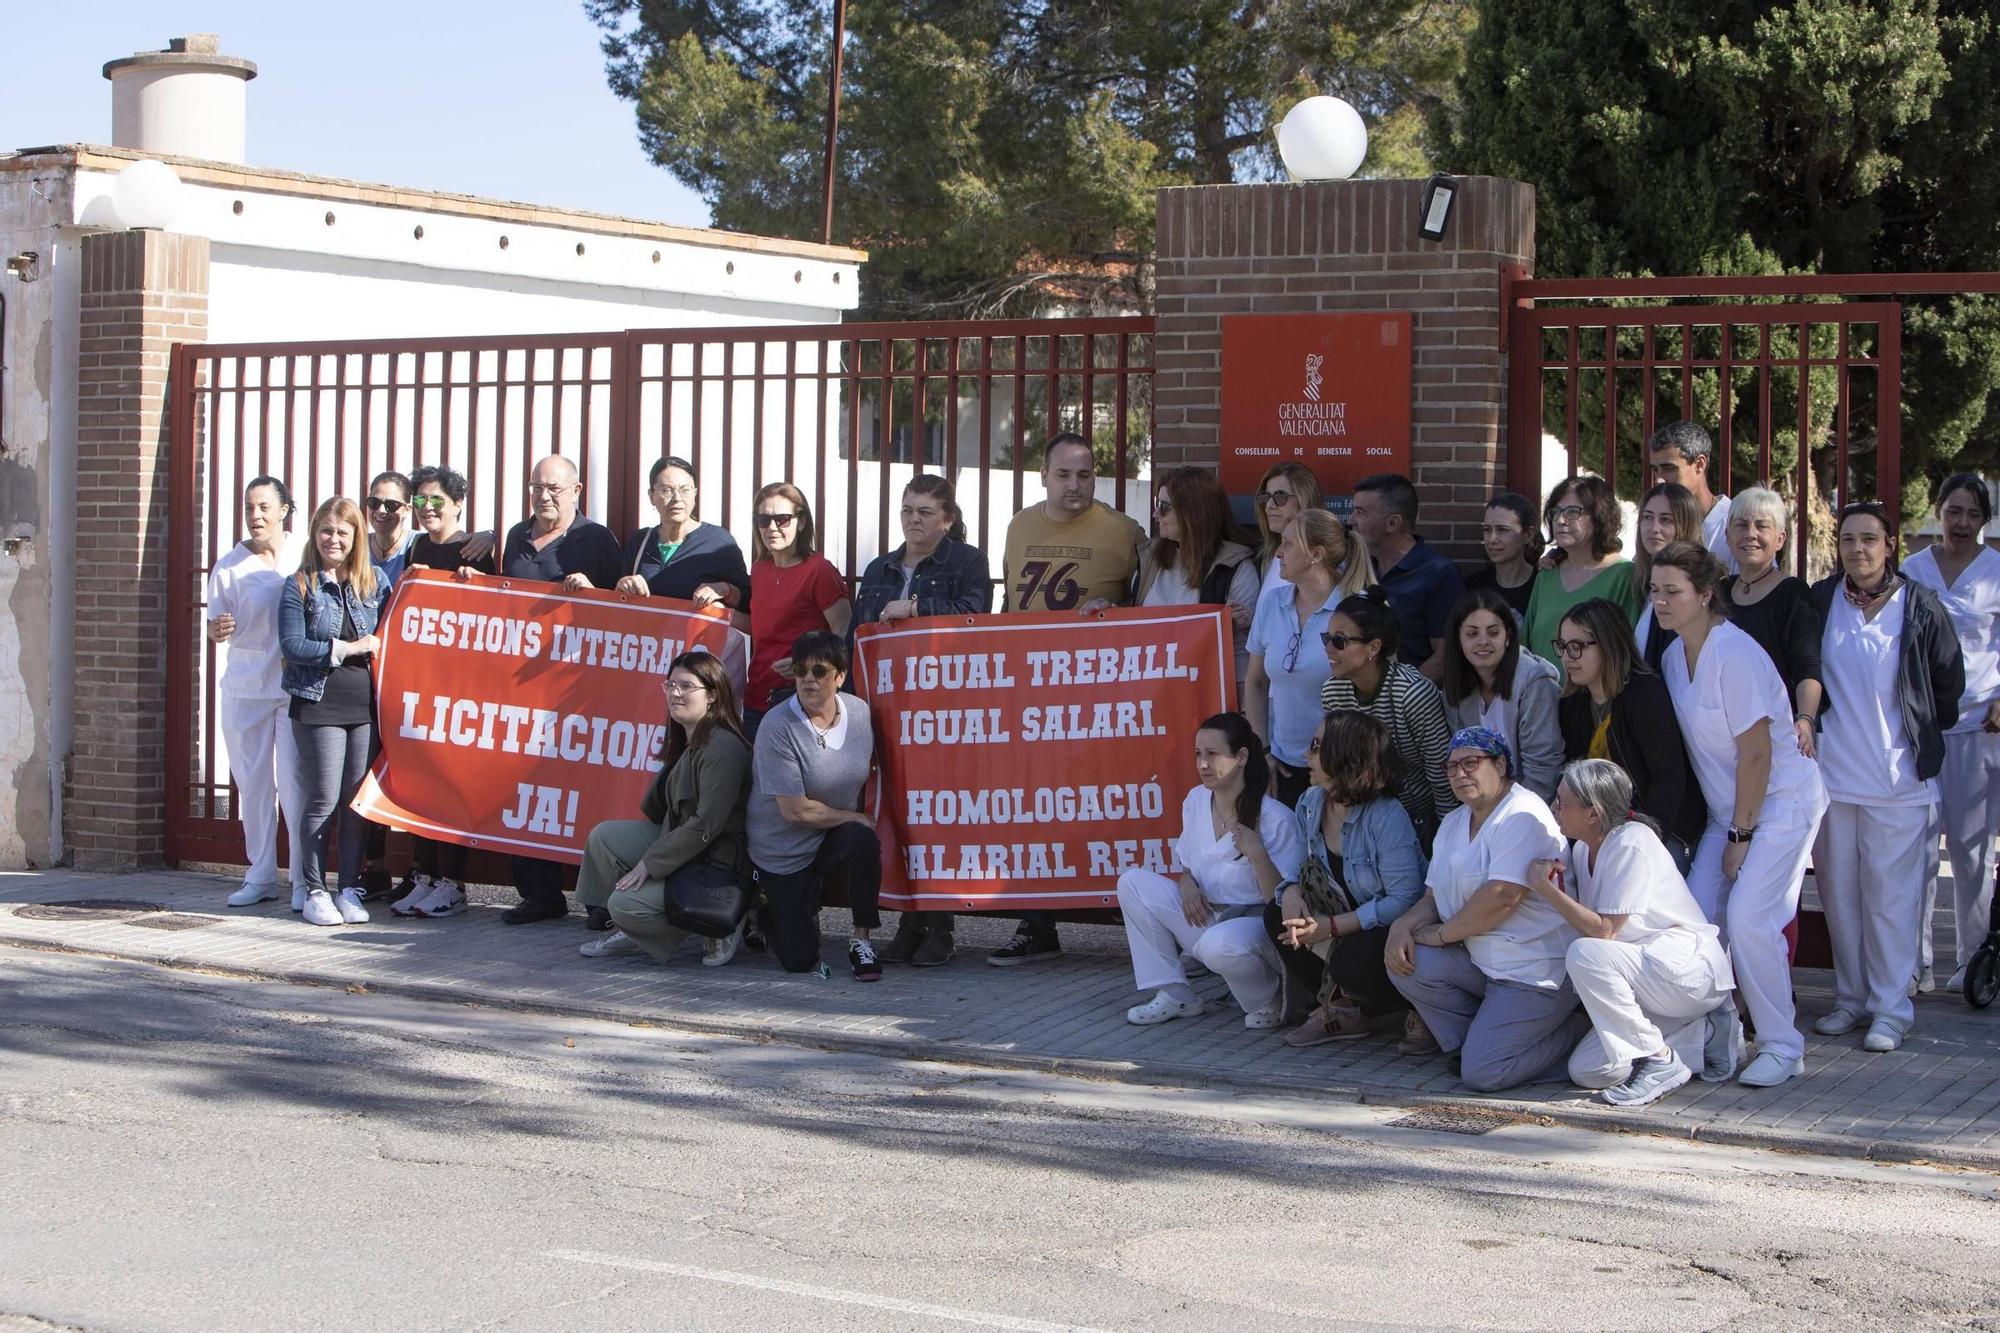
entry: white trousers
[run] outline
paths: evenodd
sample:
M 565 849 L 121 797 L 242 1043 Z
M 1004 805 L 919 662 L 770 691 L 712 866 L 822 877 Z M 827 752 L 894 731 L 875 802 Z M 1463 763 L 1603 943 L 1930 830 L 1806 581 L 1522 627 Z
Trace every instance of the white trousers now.
M 1699 1072 L 1706 1029 L 1699 1019 L 1727 999 L 1726 961 L 1704 953 L 1699 936 L 1675 930 L 1641 944 L 1585 937 L 1571 942 L 1566 957 L 1567 973 L 1593 1024 L 1593 1031 L 1578 1044 L 1569 1061 L 1572 1081 L 1585 1088 L 1608 1088 L 1624 1081 L 1634 1061 L 1669 1047 Z
M 243 827 L 248 867 L 246 882 L 263 885 L 277 883 L 276 854 L 277 824 L 280 808 L 290 833 L 292 884 L 303 884 L 301 865 L 302 841 L 298 833 L 299 805 L 296 780 L 298 767 L 291 724 L 288 718 L 289 700 L 249 700 L 224 696 L 220 699 L 218 725 L 237 793 L 238 817 Z
M 1827 801 L 1818 787 L 1805 798 L 1767 799 L 1741 869 L 1733 883 L 1723 878 L 1720 864 L 1728 825 L 1713 815 L 1697 849 L 1687 884 L 1709 919 L 1723 929 L 1738 990 L 1755 1025 L 1759 1048 L 1789 1062 L 1803 1057 L 1805 1041 L 1796 1026 L 1788 951 L 1783 932 L 1796 915 L 1806 866 Z
M 1120 875 L 1117 892 L 1132 958 L 1136 987 L 1143 992 L 1186 983 L 1182 954 L 1191 955 L 1226 982 L 1234 1000 L 1249 1014 L 1278 1003 L 1282 966 L 1259 913 L 1197 927 L 1186 921 L 1177 881 L 1151 871 L 1133 869 Z
M 1949 733 L 1945 737 L 1945 757 L 1939 780 L 1945 853 L 1951 864 L 1956 928 L 1956 968 L 1964 968 L 1982 944 L 1989 930 L 1995 871 L 1995 838 L 2000 835 L 2000 735 L 1974 731 Z M 1937 877 L 1941 859 L 1936 840 L 1927 843 L 1928 861 L 1919 938 L 1919 964 L 1932 966 L 1931 926 L 1938 886 Z
M 1876 806 L 1833 801 L 1823 821 L 1815 847 L 1814 870 L 1833 954 L 1836 1005 L 1878 1019 L 1891 1019 L 1906 1030 L 1914 1021 L 1914 1005 L 1906 992 L 1916 970 L 1924 881 L 1931 857 L 1925 846 L 1936 844 L 1935 806 Z

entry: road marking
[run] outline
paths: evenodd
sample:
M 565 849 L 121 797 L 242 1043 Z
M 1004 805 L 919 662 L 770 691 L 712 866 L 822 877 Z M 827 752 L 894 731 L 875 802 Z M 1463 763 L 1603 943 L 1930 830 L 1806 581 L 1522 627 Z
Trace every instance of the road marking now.
M 547 1251 L 544 1257 L 713 1282 L 828 1301 L 1026 1333 L 1106 1333 L 1088 1326 L 1063 1324 L 943 1306 L 860 1292 L 812 1285 L 756 1275 L 574 1250 Z

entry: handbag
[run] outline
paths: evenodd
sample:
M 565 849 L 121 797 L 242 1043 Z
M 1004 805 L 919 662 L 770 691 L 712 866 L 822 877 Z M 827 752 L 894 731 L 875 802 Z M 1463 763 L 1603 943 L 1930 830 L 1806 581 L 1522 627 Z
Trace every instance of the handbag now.
M 751 891 L 747 878 L 734 869 L 702 864 L 685 866 L 668 876 L 664 882 L 663 916 L 672 927 L 706 938 L 719 939 L 732 935 L 746 916 L 751 902 Z

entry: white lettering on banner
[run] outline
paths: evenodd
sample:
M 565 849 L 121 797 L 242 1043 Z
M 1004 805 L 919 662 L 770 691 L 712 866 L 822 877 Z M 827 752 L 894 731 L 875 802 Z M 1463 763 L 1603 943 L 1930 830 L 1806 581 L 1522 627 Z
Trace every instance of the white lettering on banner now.
M 970 844 L 959 846 L 956 864 L 949 863 L 950 847 L 934 844 L 916 844 L 905 848 L 908 872 L 913 879 L 950 880 L 972 879 L 1039 880 L 1074 877 L 1077 873 L 1068 860 L 1067 844 L 1037 842 L 1002 844 Z
M 1179 643 L 1173 642 L 1123 648 L 1032 651 L 1026 654 L 1032 687 L 1127 683 L 1171 678 L 1198 679 L 1197 669 L 1178 663 Z
M 883 659 L 877 663 L 875 687 L 877 693 L 891 693 L 899 688 L 904 691 L 1012 688 L 1017 682 L 1008 671 L 1006 653 L 936 655 L 924 654 L 901 659 L 905 670 L 899 686 L 893 671 L 894 659 Z
M 942 710 L 912 709 L 901 713 L 900 738 L 903 745 L 997 744 L 1010 741 L 1013 737 L 1001 721 L 1001 708 L 964 710 Z
M 520 657 L 540 656 L 543 646 L 543 626 L 538 622 L 426 607 L 410 606 L 398 618 L 398 636 L 402 641 L 442 648 Z
M 563 837 L 574 837 L 579 792 L 574 790 L 523 783 L 517 783 L 517 804 L 500 815 L 503 825 L 510 829 Z
M 1089 854 L 1089 873 L 1093 876 L 1113 876 L 1131 869 L 1147 869 L 1167 876 L 1178 872 L 1168 841 L 1163 839 L 1122 839 L 1108 842 L 1094 840 L 1087 843 Z
M 419 721 L 427 702 L 418 692 L 405 691 L 398 736 L 408 740 L 609 767 L 645 771 L 657 767 L 666 732 L 665 725 L 610 718 L 438 695 L 430 697 L 428 720 Z
M 1157 782 L 1099 786 L 1038 788 L 1030 792 L 1025 788 L 957 789 L 918 789 L 905 792 L 906 824 L 950 826 L 1065 823 L 1160 818 L 1165 809 L 1164 791 Z
M 555 625 L 549 642 L 546 657 L 552 662 L 665 676 L 673 660 L 687 650 L 686 639 L 631 634 L 595 627 Z
M 1343 436 L 1347 434 L 1346 402 L 1286 402 L 1279 405 L 1279 435 L 1284 436 Z
M 1028 706 L 1021 711 L 1020 725 L 1022 739 L 1028 741 L 1077 741 L 1159 736 L 1168 734 L 1167 728 L 1153 723 L 1154 700 L 1144 699 L 1136 701 L 1097 704 L 1091 707 L 1088 724 L 1084 720 L 1084 705 Z

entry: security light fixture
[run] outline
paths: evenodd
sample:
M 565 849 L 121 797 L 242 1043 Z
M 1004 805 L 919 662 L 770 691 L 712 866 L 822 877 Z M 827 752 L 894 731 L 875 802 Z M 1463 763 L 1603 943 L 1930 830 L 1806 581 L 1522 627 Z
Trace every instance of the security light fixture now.
M 1448 225 L 1457 189 L 1456 180 L 1447 174 L 1439 173 L 1432 176 L 1424 188 L 1422 211 L 1418 231 L 1423 239 L 1434 242 L 1442 240 Z

